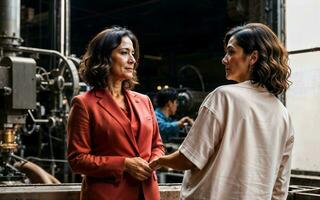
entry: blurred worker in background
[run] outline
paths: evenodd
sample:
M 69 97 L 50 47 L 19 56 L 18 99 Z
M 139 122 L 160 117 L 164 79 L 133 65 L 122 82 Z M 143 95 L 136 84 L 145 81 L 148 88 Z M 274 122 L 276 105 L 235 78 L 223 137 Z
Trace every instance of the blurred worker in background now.
M 177 110 L 178 104 L 177 105 L 178 92 L 173 88 L 165 88 L 160 91 L 157 95 L 157 103 L 158 107 L 155 111 L 160 131 L 163 142 L 170 142 L 170 138 L 177 137 L 179 136 L 179 131 L 185 127 L 183 126 L 189 125 L 190 127 L 193 123 L 193 119 L 187 116 L 184 117 L 179 120 L 174 120 L 171 116 L 175 115 Z
M 127 199 L 138 200 L 160 200 L 156 175 L 147 164 L 165 153 L 155 115 L 150 99 L 145 95 L 140 94 L 131 90 L 137 82 L 136 72 L 139 56 L 139 46 L 137 38 L 130 30 L 119 27 L 115 27 L 104 30 L 96 35 L 89 44 L 80 67 L 80 75 L 87 84 L 91 86 L 91 90 L 75 97 L 72 101 L 72 107 L 69 115 L 67 132 L 68 136 L 68 159 L 70 166 L 73 171 L 84 175 L 81 194 L 83 200 L 123 200 Z
M 272 30 L 265 25 L 258 23 L 251 23 L 246 25 L 233 28 L 225 35 L 225 55 L 221 62 L 225 65 L 226 79 L 238 82 L 239 83 L 219 87 L 209 94 L 201 105 L 197 119 L 179 149 L 174 153 L 160 158 L 149 165 L 155 169 L 164 166 L 176 169 L 186 170 L 183 181 L 180 199 L 227 200 L 286 200 L 289 185 L 292 151 L 294 139 L 294 132 L 291 119 L 287 110 L 276 96 L 288 90 L 289 84 L 288 78 L 290 74 L 287 51 Z

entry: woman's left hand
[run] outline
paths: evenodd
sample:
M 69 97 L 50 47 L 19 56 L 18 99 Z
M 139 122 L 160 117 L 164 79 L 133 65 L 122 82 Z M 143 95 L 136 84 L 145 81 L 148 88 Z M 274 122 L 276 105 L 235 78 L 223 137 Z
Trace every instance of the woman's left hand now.
M 143 181 L 147 179 L 151 176 L 153 170 L 150 168 L 148 162 L 143 159 L 139 157 L 135 157 L 133 158 L 126 158 L 125 161 L 125 168 L 124 170 L 126 171 L 132 176 L 137 179 L 141 181 Z

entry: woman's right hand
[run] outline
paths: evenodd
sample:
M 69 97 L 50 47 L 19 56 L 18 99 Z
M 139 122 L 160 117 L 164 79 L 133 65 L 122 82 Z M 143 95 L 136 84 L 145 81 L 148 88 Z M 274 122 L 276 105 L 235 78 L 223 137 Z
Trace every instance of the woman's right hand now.
M 125 165 L 124 170 L 130 174 L 132 176 L 140 181 L 143 181 L 151 177 L 152 171 L 152 170 L 149 166 L 148 162 L 143 159 L 139 157 L 135 157 L 133 158 L 125 158 Z

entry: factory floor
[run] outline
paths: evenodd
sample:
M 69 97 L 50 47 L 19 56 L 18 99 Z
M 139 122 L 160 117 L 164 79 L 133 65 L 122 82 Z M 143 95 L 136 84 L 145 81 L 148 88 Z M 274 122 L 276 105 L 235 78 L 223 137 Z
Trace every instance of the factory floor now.
M 38 184 L 27 184 L 0 185 L 0 200 L 64 200 L 79 200 L 81 187 L 80 183 L 65 183 L 63 184 L 54 184 L 50 185 Z M 287 200 L 320 200 L 320 176 L 309 175 L 303 174 L 292 174 L 290 183 L 289 194 Z M 178 200 L 181 186 L 173 183 L 174 184 L 159 184 L 161 200 Z

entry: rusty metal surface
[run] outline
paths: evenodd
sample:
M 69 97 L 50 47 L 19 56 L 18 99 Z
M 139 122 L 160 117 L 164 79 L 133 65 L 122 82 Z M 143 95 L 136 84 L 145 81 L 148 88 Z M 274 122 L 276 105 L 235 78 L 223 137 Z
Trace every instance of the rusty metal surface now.
M 54 184 L 50 185 L 38 184 L 30 184 L 0 185 L 0 200 L 58 200 L 78 200 L 80 196 L 81 184 L 79 183 L 69 183 L 65 184 Z M 312 183 L 315 177 L 312 177 L 308 182 L 306 177 L 301 177 L 304 181 L 299 181 L 307 185 L 290 185 L 289 194 L 287 200 L 320 200 L 320 186 L 306 186 Z M 161 200 L 178 200 L 179 198 L 181 186 L 180 184 L 161 184 L 159 185 Z M 299 179 L 296 176 L 295 179 Z
M 0 200 L 44 200 L 42 199 L 51 200 L 55 200 L 59 199 L 64 200 L 64 199 L 73 200 L 78 200 L 79 198 L 79 194 L 81 186 L 80 184 L 64 184 L 54 185 L 32 184 L 25 184 L 23 185 L 0 185 Z
M 54 184 L 50 185 L 38 184 L 25 184 L 17 185 L 19 184 L 11 185 L 0 185 L 0 200 L 60 200 L 79 200 L 80 194 L 81 184 L 77 183 L 71 183 L 69 184 Z M 159 186 L 161 199 L 164 200 L 178 200 L 180 192 L 180 184 L 165 184 Z

